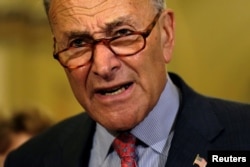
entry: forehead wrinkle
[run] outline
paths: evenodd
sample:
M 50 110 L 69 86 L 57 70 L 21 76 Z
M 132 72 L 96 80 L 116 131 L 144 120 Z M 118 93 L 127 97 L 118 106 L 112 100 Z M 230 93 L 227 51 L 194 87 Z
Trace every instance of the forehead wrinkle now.
M 127 25 L 130 26 L 136 30 L 140 30 L 139 29 L 144 27 L 143 25 L 139 24 L 138 25 L 138 20 L 132 15 L 128 14 L 115 18 L 116 19 L 109 21 L 111 22 L 101 23 L 102 22 L 103 22 L 102 18 L 96 19 L 98 18 L 95 19 L 97 23 L 100 26 L 96 27 L 95 25 L 90 25 L 92 24 L 86 25 L 86 24 L 80 29 L 72 29 L 68 31 L 63 32 L 63 39 L 72 39 L 76 37 L 87 37 L 95 39 L 104 38 L 102 37 L 98 37 L 95 35 L 102 34 L 106 36 L 104 37 L 111 37 L 112 33 L 115 29 L 116 28 L 118 28 L 123 25 Z M 79 22 L 81 21 L 76 21 Z M 88 27 L 90 28 L 85 28 Z
M 77 6 L 71 6 L 73 7 L 66 8 L 59 11 L 54 15 L 60 15 L 65 17 L 69 16 L 70 18 L 70 16 L 79 15 L 84 15 L 89 17 L 93 17 L 99 14 L 100 13 L 104 12 L 106 10 L 110 10 L 110 9 L 115 7 L 113 6 L 111 6 L 107 8 L 101 9 L 97 11 L 92 11 L 91 13 L 91 9 L 88 9 Z M 69 10 L 68 11 L 70 12 L 63 12 L 65 11 Z
M 104 24 L 101 28 L 100 26 L 101 31 L 96 31 L 91 33 L 90 31 L 86 30 L 75 30 L 65 31 L 63 34 L 63 38 L 70 39 L 77 37 L 89 37 L 94 38 L 93 36 L 96 34 L 100 33 L 104 33 L 107 36 L 111 35 L 112 31 L 117 27 L 124 25 L 124 24 L 129 25 L 135 28 L 136 21 L 130 16 L 132 15 L 127 16 L 126 14 L 126 16 L 122 16 L 117 18 L 111 22 L 104 23 Z
M 105 7 L 105 5 L 108 3 L 104 3 L 108 1 L 109 0 L 105 0 L 94 6 L 92 6 L 88 7 L 83 5 L 85 4 L 76 4 L 72 2 L 69 1 L 68 3 L 63 3 L 63 1 L 60 3 L 54 3 L 51 8 L 49 12 L 50 19 L 54 21 L 52 22 L 56 22 L 57 15 L 58 16 L 67 17 L 71 17 L 75 15 L 82 15 L 90 17 L 93 17 L 100 13 L 104 12 L 104 11 L 108 10 L 112 11 L 112 8 L 116 8 L 114 7 L 118 5 L 116 4 L 112 4 L 111 6 L 109 5 Z M 96 7 L 102 5 L 104 7 Z
M 86 6 L 82 6 L 87 9 L 91 9 L 101 5 L 105 3 L 105 2 L 109 0 L 102 0 L 102 1 L 98 3 L 98 1 L 95 5 L 94 2 L 96 2 L 96 0 L 90 0 L 91 3 L 89 3 L 89 2 L 84 3 L 86 4 Z M 93 4 L 92 3 L 92 7 L 91 4 L 92 2 Z M 87 6 L 88 4 L 89 6 L 90 7 Z M 83 3 L 83 5 L 84 5 L 84 4 Z

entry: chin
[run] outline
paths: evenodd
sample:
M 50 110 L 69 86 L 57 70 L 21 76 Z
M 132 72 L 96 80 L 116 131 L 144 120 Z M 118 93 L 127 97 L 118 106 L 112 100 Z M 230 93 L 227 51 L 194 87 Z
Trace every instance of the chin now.
M 110 122 L 107 124 L 103 124 L 103 126 L 107 129 L 111 131 L 127 131 L 132 129 L 138 125 L 139 123 L 139 122 L 135 120 L 133 122 L 130 118 L 129 121 L 123 121 L 125 120 L 117 121 L 117 120 L 114 122 Z

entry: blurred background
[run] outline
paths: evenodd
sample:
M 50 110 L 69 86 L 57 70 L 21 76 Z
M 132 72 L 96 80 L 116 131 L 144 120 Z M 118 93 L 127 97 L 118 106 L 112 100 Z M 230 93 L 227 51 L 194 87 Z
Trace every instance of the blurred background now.
M 168 0 L 167 2 L 169 7 L 175 10 L 176 24 L 176 45 L 173 60 L 168 67 L 168 71 L 173 71 L 181 75 L 186 82 L 199 92 L 207 95 L 242 102 L 250 103 L 250 9 L 250 0 L 194 0 L 190 1 L 178 0 Z M 83 110 L 74 98 L 65 75 L 63 69 L 52 57 L 52 37 L 47 19 L 42 4 L 42 0 L 0 0 L 0 112 L 7 113 L 14 108 L 22 108 L 26 106 L 35 106 L 51 112 L 58 121 L 65 118 L 80 112 Z

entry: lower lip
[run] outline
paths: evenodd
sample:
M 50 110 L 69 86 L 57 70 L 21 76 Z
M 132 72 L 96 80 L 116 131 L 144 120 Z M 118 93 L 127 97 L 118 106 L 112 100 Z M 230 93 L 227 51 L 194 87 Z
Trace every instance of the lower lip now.
M 106 104 L 111 103 L 111 104 L 115 102 L 122 102 L 130 98 L 132 94 L 134 87 L 134 83 L 132 84 L 126 89 L 122 92 L 118 94 L 110 95 L 95 94 L 95 97 L 99 102 L 104 103 Z

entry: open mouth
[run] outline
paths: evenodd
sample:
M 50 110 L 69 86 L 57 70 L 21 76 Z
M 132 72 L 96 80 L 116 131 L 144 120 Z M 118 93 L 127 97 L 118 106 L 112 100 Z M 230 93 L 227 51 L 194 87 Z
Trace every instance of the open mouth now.
M 119 94 L 123 92 L 127 89 L 132 85 L 132 81 L 131 83 L 126 84 L 116 87 L 108 89 L 105 89 L 99 90 L 96 92 L 102 95 L 108 96 L 115 95 Z

